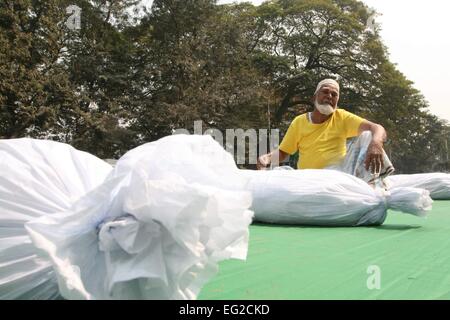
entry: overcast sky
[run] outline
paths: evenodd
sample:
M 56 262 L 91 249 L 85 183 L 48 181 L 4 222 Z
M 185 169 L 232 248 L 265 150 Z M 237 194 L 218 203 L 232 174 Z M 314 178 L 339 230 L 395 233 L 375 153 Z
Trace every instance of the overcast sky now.
M 381 35 L 390 53 L 390 60 L 397 64 L 398 69 L 410 80 L 414 82 L 414 86 L 423 93 L 430 105 L 430 111 L 440 117 L 450 121 L 450 86 L 450 59 L 449 55 L 450 49 L 450 21 L 449 17 L 450 7 L 450 1 L 446 0 L 394 0 L 363 0 L 367 4 L 383 14 L 374 20 L 381 24 L 382 31 Z
M 414 82 L 414 87 L 420 90 L 430 104 L 430 112 L 450 122 L 450 97 L 446 97 L 450 94 L 450 59 L 449 55 L 450 49 L 450 0 L 363 0 L 368 6 L 377 10 L 381 15 L 374 20 L 381 25 L 381 36 L 390 54 L 390 60 L 397 64 L 398 69 L 410 80 Z M 218 0 L 219 4 L 244 1 Z M 264 0 L 252 0 L 253 5 L 260 5 Z

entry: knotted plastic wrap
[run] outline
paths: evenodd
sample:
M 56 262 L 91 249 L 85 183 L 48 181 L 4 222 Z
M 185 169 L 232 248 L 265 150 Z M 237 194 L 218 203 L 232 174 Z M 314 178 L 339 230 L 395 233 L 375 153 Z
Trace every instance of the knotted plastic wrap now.
M 329 226 L 348 226 L 379 225 L 384 222 L 389 208 L 418 216 L 425 216 L 427 211 L 431 210 L 431 199 L 427 190 L 414 188 L 398 188 L 389 192 L 382 190 L 375 190 L 365 182 L 351 175 L 333 170 L 283 170 L 257 171 L 243 170 L 242 174 L 250 179 L 248 190 L 252 193 L 253 199 L 252 207 L 257 221 L 272 223 Z
M 96 187 L 84 189 L 84 195 L 52 210 L 53 214 L 47 214 L 47 208 L 43 208 L 42 214 L 33 216 L 27 213 L 44 204 L 37 199 L 22 198 L 22 206 L 14 209 L 25 217 L 17 226 L 27 240 L 28 250 L 37 256 L 36 247 L 40 249 L 42 260 L 51 275 L 46 279 L 40 278 L 35 267 L 28 271 L 45 283 L 57 281 L 59 293 L 66 299 L 194 299 L 205 282 L 218 271 L 217 263 L 221 260 L 231 258 L 246 259 L 248 243 L 248 227 L 252 219 L 250 192 L 244 191 L 247 179 L 242 177 L 231 156 L 209 136 L 191 136 L 179 135 L 168 137 L 143 145 L 128 152 L 118 162 L 113 170 L 108 164 L 108 176 L 98 177 Z M 52 162 L 51 168 L 43 169 L 42 175 L 54 190 L 60 189 L 47 176 L 49 171 L 60 173 L 65 172 L 68 160 L 62 162 Z M 55 156 L 41 151 L 41 157 L 28 160 L 29 180 L 35 180 L 34 168 L 46 158 Z M 63 144 L 72 154 L 73 167 L 79 169 L 78 175 L 83 176 L 84 167 L 78 167 L 78 151 Z M 44 149 L 55 142 L 29 140 L 38 149 Z M 13 270 L 0 269 L 0 281 L 14 275 Z M 46 196 L 47 202 L 52 205 L 61 201 L 56 193 Z M 104 162 L 92 156 L 92 168 L 104 166 Z M 35 285 L 24 285 L 24 291 L 37 291 Z M 71 177 L 64 177 L 64 185 L 71 185 Z M 5 294 L 4 285 L 0 282 L 0 294 Z M 25 234 L 24 222 L 31 238 Z M 16 161 L 16 155 L 11 155 L 11 162 Z M 27 147 L 17 153 L 27 153 Z M 1 215 L 7 220 L 11 215 Z M 10 294 L 14 299 L 18 294 Z
M 432 199 L 443 200 L 450 199 L 450 174 L 444 173 L 423 173 L 419 174 L 405 174 L 389 176 L 386 180 L 390 189 L 393 190 L 397 188 L 406 187 L 412 187 L 425 189 L 429 191 Z

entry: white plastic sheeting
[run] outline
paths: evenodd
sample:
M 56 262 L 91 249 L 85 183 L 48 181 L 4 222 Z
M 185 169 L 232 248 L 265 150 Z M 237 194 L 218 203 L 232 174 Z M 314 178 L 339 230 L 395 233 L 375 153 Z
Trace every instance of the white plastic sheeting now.
M 194 299 L 205 282 L 216 273 L 218 261 L 229 258 L 246 259 L 249 227 L 253 214 L 249 209 L 252 197 L 244 188 L 248 180 L 243 178 L 230 155 L 209 136 L 190 136 L 178 135 L 164 138 L 131 150 L 118 161 L 114 169 L 102 160 L 66 145 L 55 142 L 24 139 L 0 141 L 0 158 L 2 169 L 0 188 L 0 298 L 43 299 L 57 298 L 59 293 L 67 299 Z
M 333 170 L 282 170 L 260 171 L 242 170 L 243 175 L 251 179 L 247 189 L 252 192 L 253 200 L 252 208 L 255 214 L 255 220 L 263 222 L 289 224 L 294 224 L 324 226 L 348 226 L 379 225 L 383 223 L 386 217 L 388 208 L 423 217 L 431 207 L 432 201 L 427 190 L 415 188 L 397 188 L 387 192 L 383 190 L 375 190 L 362 180 L 346 173 Z
M 390 189 L 393 190 L 400 187 L 409 187 L 422 188 L 428 190 L 432 199 L 443 200 L 450 199 L 450 174 L 444 173 L 424 173 L 420 174 L 407 174 L 395 175 L 391 176 L 386 179 Z
M 101 184 L 113 167 L 88 153 L 79 151 L 68 145 L 56 142 L 27 139 L 0 140 L 0 299 L 50 299 L 59 297 L 59 293 L 55 274 L 50 259 L 44 255 L 39 255 L 37 250 L 25 229 L 24 224 L 29 221 L 43 216 L 60 214 L 69 210 L 73 203 L 86 193 Z
M 256 220 L 277 223 L 291 223 L 307 225 L 342 226 L 376 225 L 383 223 L 389 208 L 422 216 L 432 207 L 429 192 L 423 189 L 399 187 L 387 192 L 374 191 L 367 183 L 353 176 L 333 170 L 298 170 L 250 171 L 237 169 L 232 156 L 209 136 L 194 136 L 178 135 L 164 138 L 131 150 L 118 160 L 114 168 L 94 156 L 58 142 L 28 139 L 0 140 L 0 299 L 51 299 L 63 297 L 67 299 L 195 299 L 201 288 L 217 271 L 219 261 L 230 258 L 246 259 L 249 231 L 254 209 Z

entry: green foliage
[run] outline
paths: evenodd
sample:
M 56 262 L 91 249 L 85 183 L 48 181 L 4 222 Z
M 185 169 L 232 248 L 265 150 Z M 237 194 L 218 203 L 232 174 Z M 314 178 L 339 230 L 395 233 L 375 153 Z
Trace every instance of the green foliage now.
M 64 66 L 59 63 L 58 59 L 63 47 L 63 41 L 64 33 L 58 22 L 63 21 L 64 15 L 58 6 L 56 1 L 42 1 L 21 0 L 17 1 L 0 1 L 0 136 L 4 138 L 13 138 L 22 136 L 26 134 L 37 137 L 44 135 L 46 131 L 55 130 L 63 112 L 74 106 L 74 96 L 73 89 L 68 76 L 64 71 Z
M 0 2 L 0 137 L 7 138 L 27 136 L 55 139 L 66 142 L 104 158 L 118 157 L 128 150 L 142 143 L 160 138 L 179 128 L 193 129 L 194 120 L 203 120 L 203 128 L 213 127 L 223 131 L 228 128 L 258 128 L 277 127 L 285 131 L 293 117 L 312 108 L 311 97 L 318 81 L 325 77 L 337 77 L 342 85 L 340 106 L 381 124 L 387 129 L 389 138 L 386 148 L 399 172 L 421 172 L 448 169 L 448 147 L 449 129 L 445 122 L 430 114 L 426 100 L 389 60 L 387 50 L 377 32 L 365 29 L 370 13 L 362 2 L 354 0 L 273 0 L 256 7 L 249 3 L 219 5 L 213 0 L 155 0 L 151 11 L 139 20 L 133 19 L 132 8 L 139 0 L 102 1 L 98 0 L 57 1 L 19 0 Z M 81 30 L 69 30 L 64 23 L 67 18 L 65 8 L 73 3 L 81 8 Z

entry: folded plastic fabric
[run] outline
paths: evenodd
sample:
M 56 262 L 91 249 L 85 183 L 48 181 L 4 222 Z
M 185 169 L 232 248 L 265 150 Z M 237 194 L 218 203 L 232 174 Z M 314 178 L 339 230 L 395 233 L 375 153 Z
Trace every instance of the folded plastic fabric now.
M 394 189 L 400 187 L 409 187 L 422 188 L 428 190 L 432 199 L 440 200 L 450 199 L 450 174 L 444 173 L 424 173 L 420 174 L 408 174 L 394 175 L 387 178 L 386 181 L 390 189 Z
M 178 135 L 164 138 L 154 142 L 145 144 L 126 153 L 117 163 L 114 169 L 91 155 L 91 167 L 109 166 L 107 176 L 99 177 L 96 185 L 79 192 L 80 197 L 58 206 L 61 191 L 47 194 L 48 189 L 56 190 L 72 183 L 72 177 L 62 175 L 70 165 L 80 170 L 75 173 L 84 178 L 84 168 L 79 165 L 78 151 L 66 145 L 58 144 L 70 151 L 73 159 L 59 162 L 51 161 L 56 155 L 46 152 L 47 146 L 56 142 L 28 140 L 34 149 L 40 150 L 41 157 L 22 159 L 30 146 L 17 147 L 18 140 L 9 140 L 9 144 L 16 147 L 17 151 L 8 155 L 12 171 L 22 161 L 31 185 L 20 179 L 16 180 L 28 194 L 35 192 L 33 183 L 37 178 L 35 168 L 40 168 L 46 202 L 26 196 L 15 202 L 16 207 L 8 214 L 0 213 L 5 222 L 15 213 L 24 217 L 16 226 L 22 233 L 21 243 L 27 243 L 27 250 L 38 256 L 30 241 L 39 249 L 49 275 L 45 279 L 38 275 L 38 266 L 29 267 L 28 273 L 45 284 L 57 281 L 59 293 L 66 299 L 194 299 L 205 282 L 216 273 L 218 261 L 230 258 L 246 259 L 248 243 L 248 227 L 252 220 L 251 195 L 243 189 L 248 181 L 240 173 L 231 156 L 209 136 L 194 136 Z M 17 277 L 13 270 L 0 265 L 0 296 L 12 298 L 34 298 L 29 292 L 39 292 L 35 285 L 22 285 L 25 295 L 10 291 L 16 286 L 5 287 L 5 279 Z M 56 184 L 48 175 L 52 171 L 61 177 L 62 184 Z M 3 261 L 8 262 L 13 253 L 0 252 Z M 1 186 L 10 183 L 12 176 L 3 180 Z M 39 214 L 29 214 L 38 207 L 43 209 Z M 24 221 L 30 237 L 24 233 Z M 46 168 L 40 164 L 46 161 L 50 163 Z M 56 208 L 48 214 L 48 206 Z M 6 238 L 0 230 L 0 239 Z M 0 202 L 5 196 L 0 193 Z
M 65 144 L 49 141 L 44 141 L 29 139 L 13 139 L 9 140 L 0 140 L 0 165 L 1 169 L 0 180 L 0 299 L 51 299 L 60 298 L 56 276 L 49 258 L 38 254 L 37 250 L 24 227 L 24 223 L 42 216 L 59 214 L 70 209 L 73 203 L 86 193 L 101 184 L 112 169 L 110 165 L 86 152 L 79 151 Z
M 387 192 L 383 190 L 375 190 L 362 180 L 349 174 L 333 170 L 282 170 L 260 171 L 242 170 L 243 175 L 251 179 L 247 189 L 252 193 L 253 199 L 252 209 L 254 212 L 256 221 L 272 223 L 324 226 L 352 226 L 379 225 L 384 222 L 389 208 L 419 216 L 426 216 L 426 211 L 431 210 L 432 201 L 427 190 L 415 188 L 397 188 Z

